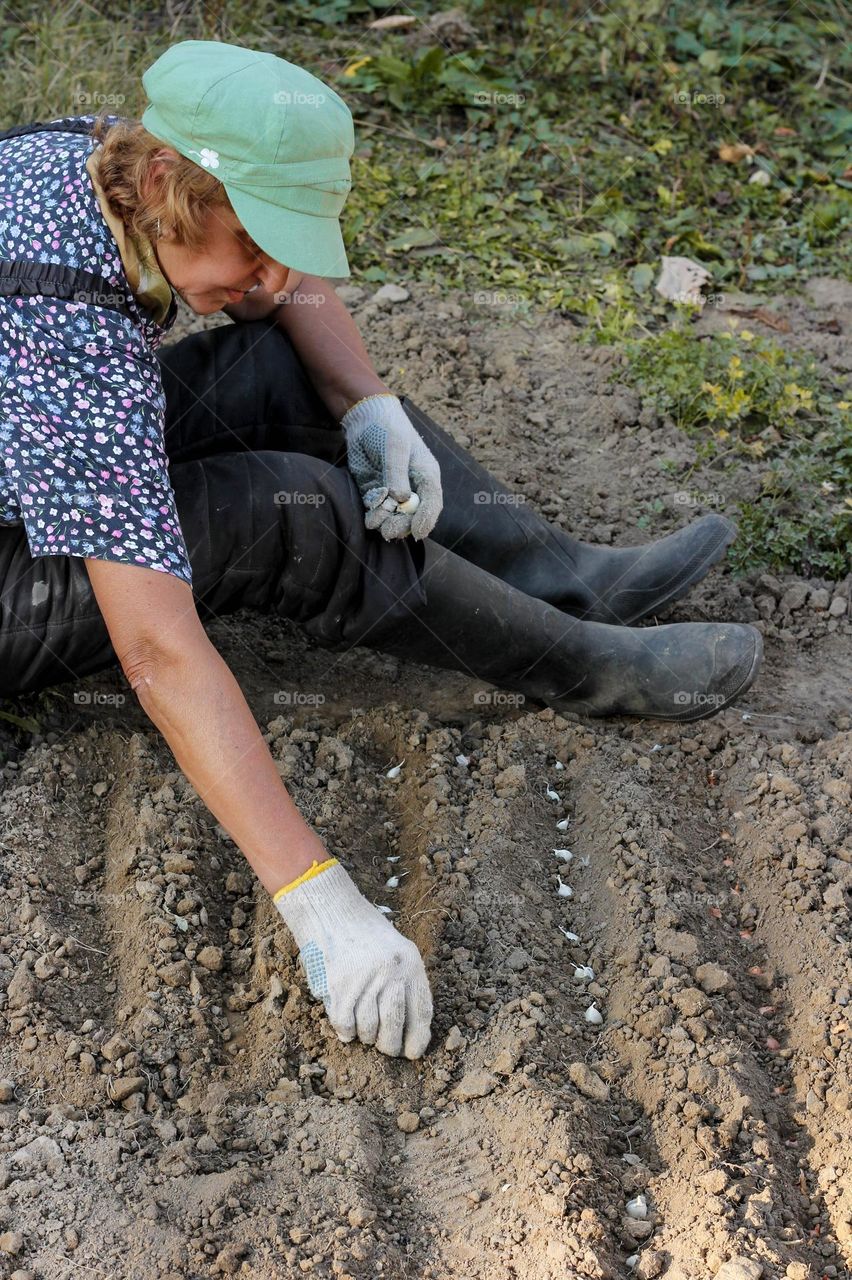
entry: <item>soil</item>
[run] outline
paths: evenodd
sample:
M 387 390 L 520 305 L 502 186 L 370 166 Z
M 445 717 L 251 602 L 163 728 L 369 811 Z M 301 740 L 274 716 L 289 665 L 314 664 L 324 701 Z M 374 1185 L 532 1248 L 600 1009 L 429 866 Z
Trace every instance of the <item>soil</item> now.
M 240 852 L 195 794 L 116 669 L 29 703 L 42 717 L 36 735 L 4 729 L 0 833 L 0 1277 L 185 1280 L 224 1275 L 459 1280 L 666 1277 L 670 1280 L 846 1277 L 852 1274 L 852 823 L 851 577 L 840 583 L 764 574 L 737 579 L 722 566 L 669 612 L 668 618 L 752 620 L 765 634 L 766 667 L 743 703 L 699 724 L 576 719 L 530 703 L 481 699 L 479 682 L 359 649 L 331 657 L 289 623 L 245 611 L 209 625 L 210 634 L 238 677 L 291 794 L 333 852 L 424 954 L 436 1002 L 431 1050 L 414 1064 L 339 1041 L 308 990 L 288 932 Z M 582 344 L 570 321 L 413 289 L 398 303 L 349 286 L 344 291 L 383 377 L 426 409 L 544 515 L 592 541 L 637 543 L 697 516 L 703 498 L 723 490 L 722 509 L 759 480 L 754 466 L 730 476 L 698 469 L 686 507 L 663 460 L 692 464 L 692 444 L 618 380 L 618 352 Z M 846 386 L 852 364 L 850 285 L 818 279 L 803 296 L 772 301 L 788 333 L 750 316 L 747 327 L 805 347 Z M 665 511 L 651 528 L 636 523 L 656 497 Z M 728 323 L 717 307 L 699 325 Z

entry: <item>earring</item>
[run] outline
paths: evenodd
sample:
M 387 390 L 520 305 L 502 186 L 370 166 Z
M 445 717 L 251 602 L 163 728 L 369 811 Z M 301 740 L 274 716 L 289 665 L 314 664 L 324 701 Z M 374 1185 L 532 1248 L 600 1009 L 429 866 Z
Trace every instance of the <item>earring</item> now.
M 157 220 L 156 229 L 156 235 L 158 239 L 160 236 L 160 219 L 158 216 Z

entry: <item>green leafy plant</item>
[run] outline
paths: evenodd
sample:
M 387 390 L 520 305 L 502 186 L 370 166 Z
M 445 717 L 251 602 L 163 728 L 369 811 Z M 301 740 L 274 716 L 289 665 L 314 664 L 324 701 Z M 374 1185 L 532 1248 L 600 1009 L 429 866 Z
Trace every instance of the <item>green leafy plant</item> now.
M 711 464 L 731 455 L 767 461 L 756 495 L 741 503 L 740 536 L 732 551 L 732 562 L 742 569 L 765 565 L 840 578 L 852 568 L 852 400 L 839 397 L 807 354 L 792 352 L 743 330 L 697 338 L 683 323 L 663 332 L 625 343 L 627 377 L 696 442 L 699 461 Z

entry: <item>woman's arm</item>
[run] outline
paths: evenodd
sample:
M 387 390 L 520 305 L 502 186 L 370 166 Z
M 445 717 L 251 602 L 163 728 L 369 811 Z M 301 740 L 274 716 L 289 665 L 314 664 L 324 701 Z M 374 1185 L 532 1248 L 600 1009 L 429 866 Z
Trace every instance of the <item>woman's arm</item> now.
M 323 862 L 329 856 L 319 836 L 307 825 L 286 790 L 262 734 L 234 676 L 203 630 L 189 585 L 168 573 L 111 561 L 86 560 L 88 573 L 114 648 L 144 711 L 167 741 L 178 764 L 202 800 L 240 848 L 270 894 L 301 875 L 316 860 Z
M 357 1038 L 392 1056 L 422 1057 L 429 1042 L 433 1004 L 425 967 L 415 944 L 398 932 L 360 892 L 340 862 L 329 856 L 319 836 L 308 827 L 286 790 L 268 748 L 233 674 L 210 642 L 199 619 L 190 585 L 173 575 L 120 561 L 86 559 L 87 571 L 117 656 L 145 712 L 165 737 L 186 777 L 249 861 L 297 942 L 311 993 L 324 1001 L 329 1020 L 343 1042 Z
M 352 317 L 329 283 L 321 277 L 291 273 L 283 291 L 288 296 L 273 295 L 261 289 L 254 289 L 243 301 L 223 307 L 223 312 L 236 322 L 247 322 L 272 316 L 289 338 L 311 376 L 312 382 L 333 416 L 339 420 L 353 404 L 365 396 L 389 391 L 374 369 L 362 338 Z
M 354 320 L 330 284 L 318 276 L 303 275 L 288 300 L 275 315 L 275 323 L 286 333 L 311 376 L 312 382 L 333 416 L 339 421 L 349 408 L 361 398 L 390 390 L 376 372 Z

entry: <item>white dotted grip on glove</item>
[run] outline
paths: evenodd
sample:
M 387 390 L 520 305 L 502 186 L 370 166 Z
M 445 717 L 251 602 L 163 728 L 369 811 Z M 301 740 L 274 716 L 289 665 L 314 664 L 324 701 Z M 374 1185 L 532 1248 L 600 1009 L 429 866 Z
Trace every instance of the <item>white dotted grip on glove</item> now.
M 421 1058 L 429 1043 L 433 1004 L 426 971 L 416 945 L 404 936 L 361 894 L 343 866 L 332 857 L 275 894 L 272 899 L 298 945 L 300 957 L 312 995 L 324 1001 L 328 1018 L 343 1043 L 357 1039 L 388 1055 Z

